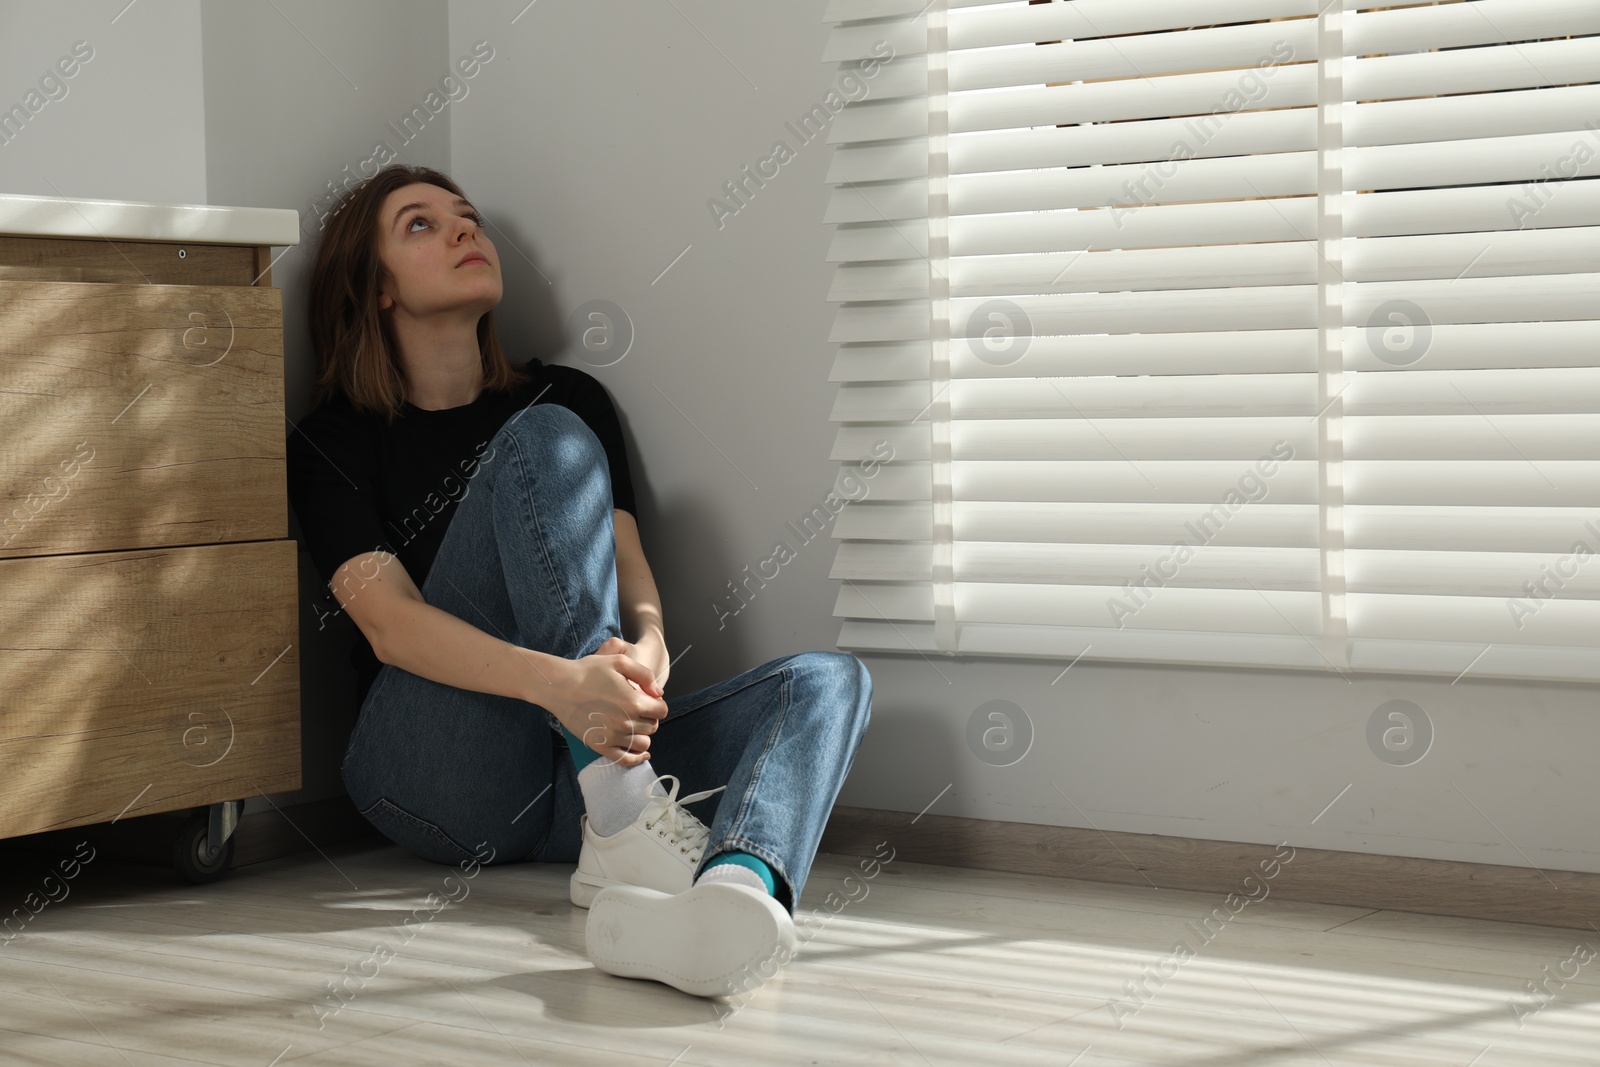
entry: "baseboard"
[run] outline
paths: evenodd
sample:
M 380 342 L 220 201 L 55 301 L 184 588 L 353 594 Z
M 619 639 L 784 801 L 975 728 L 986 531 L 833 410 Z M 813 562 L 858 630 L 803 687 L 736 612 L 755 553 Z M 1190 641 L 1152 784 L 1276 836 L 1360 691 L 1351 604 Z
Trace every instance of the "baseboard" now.
M 881 842 L 894 849 L 897 860 L 1212 893 L 1260 893 L 1245 886 L 1245 876 L 1260 873 L 1278 850 L 1269 845 L 905 813 L 836 806 L 824 834 L 821 850 L 844 855 L 870 856 Z M 1296 847 L 1291 861 L 1280 864 L 1270 883 L 1270 895 L 1279 899 L 1593 930 L 1600 921 L 1600 874 L 1390 856 Z

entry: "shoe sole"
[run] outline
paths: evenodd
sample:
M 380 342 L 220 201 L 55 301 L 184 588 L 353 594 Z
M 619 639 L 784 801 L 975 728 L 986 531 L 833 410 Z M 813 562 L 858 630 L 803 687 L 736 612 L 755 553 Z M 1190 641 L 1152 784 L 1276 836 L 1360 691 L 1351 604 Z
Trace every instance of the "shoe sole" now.
M 696 996 L 725 996 L 758 988 L 795 954 L 797 939 L 789 914 L 772 898 L 735 885 L 710 883 L 673 896 L 631 885 L 603 889 L 592 901 L 585 929 L 590 959 L 601 971 L 623 977 L 652 979 Z

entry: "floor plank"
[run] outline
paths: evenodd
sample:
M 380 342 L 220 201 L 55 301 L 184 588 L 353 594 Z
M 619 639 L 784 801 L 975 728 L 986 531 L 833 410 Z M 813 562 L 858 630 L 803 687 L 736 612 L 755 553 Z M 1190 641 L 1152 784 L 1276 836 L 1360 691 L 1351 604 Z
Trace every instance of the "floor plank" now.
M 1216 895 L 892 862 L 863 877 L 859 857 L 819 855 L 801 909 L 802 953 L 774 982 L 749 998 L 705 1001 L 650 982 L 615 979 L 592 968 L 584 950 L 584 914 L 567 901 L 568 866 L 524 864 L 487 868 L 450 889 L 457 901 L 437 907 L 454 868 L 426 863 L 384 843 L 361 842 L 244 867 L 211 886 L 189 886 L 164 869 L 99 857 L 71 882 L 71 894 L 32 913 L 15 937 L 0 937 L 0 1060 L 22 1064 L 475 1064 L 930 1064 L 1259 1067 L 1306 1064 L 1372 1067 L 1594 1065 L 1600 1054 L 1600 961 L 1564 965 L 1578 946 L 1600 947 L 1600 933 L 1260 899 L 1230 916 Z M 0 865 L 0 892 L 17 901 L 38 884 L 47 856 Z

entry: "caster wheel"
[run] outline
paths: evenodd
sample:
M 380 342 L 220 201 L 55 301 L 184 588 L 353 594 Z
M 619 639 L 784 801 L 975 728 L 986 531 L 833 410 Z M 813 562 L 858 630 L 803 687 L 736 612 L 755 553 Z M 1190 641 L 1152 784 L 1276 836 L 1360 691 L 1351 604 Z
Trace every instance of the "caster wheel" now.
M 232 864 L 235 847 L 234 838 L 230 835 L 220 852 L 214 857 L 208 858 L 208 817 L 203 808 L 200 813 L 190 819 L 178 833 L 173 845 L 173 860 L 175 868 L 191 883 L 202 884 L 215 881 L 223 876 Z

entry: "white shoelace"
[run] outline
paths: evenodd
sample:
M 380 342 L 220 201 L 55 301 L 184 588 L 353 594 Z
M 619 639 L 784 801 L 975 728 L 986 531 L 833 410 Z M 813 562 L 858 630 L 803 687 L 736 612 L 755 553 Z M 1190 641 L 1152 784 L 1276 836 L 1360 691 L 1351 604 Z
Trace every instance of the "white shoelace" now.
M 674 775 L 659 775 L 652 784 L 650 801 L 645 811 L 650 812 L 652 805 L 658 809 L 646 817 L 645 826 L 646 830 L 656 830 L 657 823 L 664 823 L 664 828 L 656 832 L 670 844 L 679 848 L 680 853 L 690 858 L 691 862 L 697 863 L 709 837 L 709 828 L 683 806 L 709 797 L 725 790 L 725 786 L 697 793 L 678 799 L 679 780 Z M 664 795 L 655 795 L 653 791 L 657 783 L 662 785 Z M 671 782 L 670 789 L 663 783 Z

